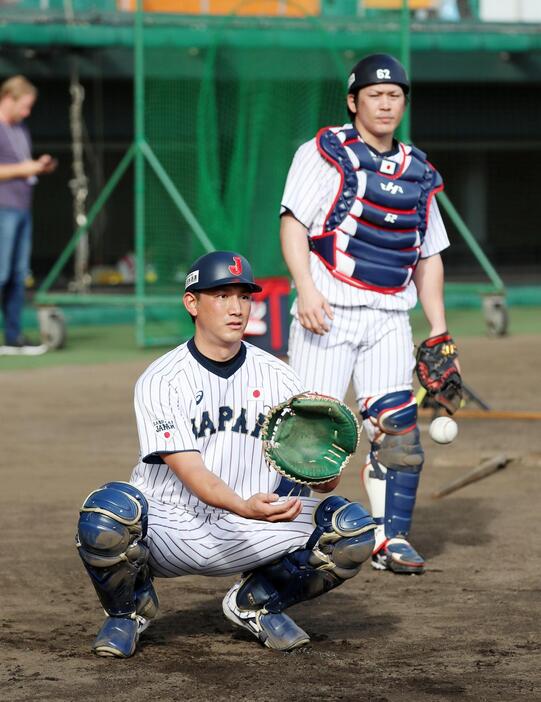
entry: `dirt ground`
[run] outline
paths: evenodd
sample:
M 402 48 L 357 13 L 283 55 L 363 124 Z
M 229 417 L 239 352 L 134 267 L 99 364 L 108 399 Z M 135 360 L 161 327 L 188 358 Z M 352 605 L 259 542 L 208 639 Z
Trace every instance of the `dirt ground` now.
M 398 576 L 364 567 L 358 577 L 320 599 L 294 607 L 290 613 L 312 637 L 311 646 L 285 655 L 270 651 L 228 623 L 221 614 L 221 598 L 233 579 L 190 578 L 156 581 L 162 605 L 160 618 L 143 634 L 136 656 L 126 661 L 96 658 L 89 651 L 103 613 L 73 545 L 78 508 L 89 491 L 110 479 L 127 479 L 138 450 L 132 407 L 132 387 L 147 362 L 0 373 L 2 457 L 1 524 L 1 561 L 0 687 L 2 700 L 152 700 L 235 701 L 366 700 L 370 702 L 460 700 L 482 701 L 541 700 L 540 632 L 541 582 L 539 527 L 541 483 L 541 434 L 539 421 L 459 419 L 459 436 L 450 446 L 435 445 L 428 436 L 426 418 L 420 423 L 427 457 L 417 504 L 412 540 L 429 561 L 425 576 Z M 471 338 L 461 341 L 462 368 L 467 384 L 494 409 L 541 410 L 538 364 L 541 336 L 498 339 Z M 431 498 L 433 490 L 501 451 L 513 459 L 504 470 L 439 500 Z M 348 467 L 338 492 L 367 503 L 357 472 L 362 458 Z

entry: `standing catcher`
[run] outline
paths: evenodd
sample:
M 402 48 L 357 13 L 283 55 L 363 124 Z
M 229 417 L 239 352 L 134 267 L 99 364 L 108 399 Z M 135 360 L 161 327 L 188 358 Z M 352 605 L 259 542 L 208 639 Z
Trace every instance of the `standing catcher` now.
M 419 348 L 417 369 L 421 383 L 452 414 L 460 402 L 461 385 L 455 346 L 447 331 L 443 295 L 443 267 L 440 252 L 450 244 L 434 197 L 443 187 L 442 178 L 420 149 L 394 140 L 394 134 L 404 114 L 410 86 L 404 67 L 389 54 L 368 55 L 354 66 L 348 81 L 347 107 L 351 122 L 340 127 L 326 127 L 296 151 L 288 176 L 281 206 L 281 241 L 283 254 L 297 290 L 290 333 L 289 362 L 308 388 L 343 399 L 351 379 L 371 445 L 362 475 L 377 526 L 372 565 L 378 570 L 419 574 L 424 572 L 424 560 L 408 541 L 417 490 L 424 457 L 417 425 L 417 405 L 411 389 L 415 363 L 408 311 L 420 301 L 430 327 L 430 337 Z
M 321 501 L 310 497 L 279 498 L 275 491 L 281 476 L 265 462 L 263 435 L 270 419 L 275 425 L 268 442 L 275 466 L 288 461 L 290 455 L 303 461 L 303 444 L 313 446 L 321 432 L 318 428 L 311 441 L 303 441 L 298 425 L 283 431 L 290 417 L 299 417 L 304 402 L 311 412 L 319 412 L 319 404 L 329 403 L 319 416 L 324 422 L 331 411 L 341 424 L 333 424 L 333 441 L 320 463 L 331 464 L 335 456 L 354 451 L 357 443 L 357 419 L 342 403 L 299 394 L 305 388 L 291 368 L 269 354 L 241 340 L 249 317 L 252 292 L 262 290 L 254 281 L 248 260 L 235 252 L 215 251 L 196 260 L 187 276 L 183 302 L 196 327 L 194 337 L 153 362 L 135 384 L 135 406 L 141 457 L 128 482 L 111 482 L 94 491 L 82 504 L 76 545 L 107 616 L 92 648 L 100 656 L 129 657 L 134 653 L 138 636 L 156 614 L 159 605 L 152 579 L 197 574 L 209 576 L 243 575 L 224 596 L 223 611 L 229 620 L 248 631 L 269 648 L 285 651 L 308 643 L 309 637 L 284 611 L 287 607 L 327 592 L 355 575 L 373 550 L 375 522 L 361 505 L 333 495 Z M 324 493 L 335 487 L 338 478 L 315 486 Z M 289 445 L 284 433 L 302 439 Z M 279 404 L 281 415 L 268 412 Z

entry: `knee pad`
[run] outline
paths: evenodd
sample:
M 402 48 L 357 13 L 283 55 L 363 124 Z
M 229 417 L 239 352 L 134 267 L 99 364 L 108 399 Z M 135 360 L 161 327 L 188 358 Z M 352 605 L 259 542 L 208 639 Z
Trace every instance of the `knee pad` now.
M 350 502 L 342 497 L 332 496 L 320 502 L 314 514 L 314 519 L 316 527 L 307 544 L 309 564 L 317 569 L 322 568 L 332 571 L 342 581 L 350 578 L 357 574 L 362 564 L 370 555 L 374 542 L 374 530 L 376 525 L 372 517 L 360 503 Z
M 244 581 L 237 595 L 237 602 L 240 608 L 256 610 L 264 608 L 268 611 L 279 612 L 294 604 L 316 597 L 338 586 L 358 573 L 363 562 L 370 557 L 374 546 L 374 530 L 376 525 L 369 513 L 360 505 L 337 496 L 332 496 L 322 501 L 315 511 L 314 516 L 316 527 L 305 548 L 290 553 L 278 560 L 255 570 Z
M 143 540 L 146 534 L 148 507 L 146 499 L 138 490 L 128 483 L 111 482 L 91 493 L 82 505 L 78 524 L 77 539 L 78 552 L 92 581 L 102 605 L 110 616 L 133 616 L 141 607 L 147 612 L 157 611 L 157 599 L 153 588 L 147 563 L 149 551 Z
M 377 461 L 388 469 L 399 471 L 403 470 L 420 473 L 424 460 L 424 453 L 420 441 L 420 433 L 417 427 L 405 434 L 393 435 L 386 434 L 380 444 L 373 447 L 376 453 Z
M 365 400 L 365 408 L 361 414 L 363 419 L 368 421 L 373 428 L 385 434 L 402 434 L 411 431 L 417 424 L 417 403 L 410 389 L 373 397 Z

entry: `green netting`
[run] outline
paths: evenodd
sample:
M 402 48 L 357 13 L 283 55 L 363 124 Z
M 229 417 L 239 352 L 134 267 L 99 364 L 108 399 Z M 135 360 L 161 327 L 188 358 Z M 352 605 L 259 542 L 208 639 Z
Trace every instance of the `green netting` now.
M 340 37 L 340 25 L 313 18 L 292 19 L 279 27 L 266 17 L 250 18 L 248 30 L 238 17 L 214 18 L 210 26 L 193 21 L 181 31 L 171 15 L 171 26 L 164 27 L 166 16 L 160 18 L 160 42 L 153 40 L 154 17 L 126 13 L 124 24 L 134 21 L 135 64 L 134 113 L 125 116 L 131 122 L 135 114 L 135 139 L 91 207 L 85 224 L 79 227 L 39 290 L 38 302 L 48 304 L 58 301 L 46 292 L 67 263 L 82 235 L 86 233 L 122 178 L 135 171 L 133 248 L 136 252 L 136 284 L 121 295 L 110 294 L 98 301 L 99 294 L 63 296 L 64 303 L 133 304 L 139 345 L 179 342 L 191 332 L 191 322 L 180 305 L 184 277 L 189 264 L 199 255 L 213 248 L 237 249 L 251 260 L 257 278 L 287 274 L 280 250 L 278 209 L 289 165 L 297 146 L 314 136 L 321 126 L 344 123 L 346 116 L 344 94 L 347 71 L 359 57 L 346 37 Z M 362 31 L 364 52 L 389 50 L 400 45 L 399 25 L 387 24 L 387 33 Z M 474 237 L 460 230 L 471 249 Z M 187 37 L 194 37 L 194 46 L 187 47 Z M 107 232 L 110 241 L 116 232 Z
M 279 244 L 279 208 L 288 168 L 296 148 L 314 135 L 322 125 L 345 122 L 344 78 L 347 72 L 341 56 L 329 50 L 230 47 L 218 31 L 213 46 L 192 55 L 191 76 L 187 70 L 184 80 L 163 79 L 164 52 L 147 49 L 145 53 L 145 128 L 147 140 L 216 249 L 236 249 L 248 257 L 258 277 L 286 274 Z M 146 201 L 146 260 L 155 266 L 158 276 L 154 290 L 177 289 L 181 271 L 206 249 L 178 214 L 176 218 L 164 204 L 164 189 L 147 166 L 145 183 Z M 188 63 L 186 55 L 177 55 L 176 60 Z M 175 54 L 171 52 L 165 60 L 175 61 Z M 315 24 L 314 31 L 324 32 Z

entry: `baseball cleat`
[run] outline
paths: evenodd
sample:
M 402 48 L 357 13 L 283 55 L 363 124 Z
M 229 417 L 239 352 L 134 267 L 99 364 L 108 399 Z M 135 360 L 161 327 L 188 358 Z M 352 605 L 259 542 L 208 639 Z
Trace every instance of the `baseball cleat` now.
M 395 573 L 404 574 L 423 574 L 424 570 L 425 562 L 422 556 L 416 552 L 416 551 L 406 539 L 402 537 L 394 537 L 394 538 L 384 540 L 372 554 L 372 567 L 378 570 L 389 570 Z
M 93 652 L 97 655 L 103 657 L 109 657 L 128 658 L 134 654 L 139 636 L 150 624 L 150 620 L 140 616 L 136 616 L 135 618 L 113 617 L 108 616 L 98 634 L 92 648 Z
M 224 598 L 222 605 L 225 616 L 232 622 L 253 634 L 262 644 L 271 649 L 283 651 L 289 651 L 304 645 L 310 641 L 308 634 L 303 630 L 287 615 L 282 612 L 277 613 L 269 612 L 264 608 L 256 611 L 242 610 L 237 606 L 236 595 L 242 583 L 238 582 L 230 589 Z

